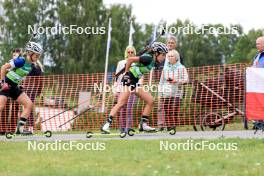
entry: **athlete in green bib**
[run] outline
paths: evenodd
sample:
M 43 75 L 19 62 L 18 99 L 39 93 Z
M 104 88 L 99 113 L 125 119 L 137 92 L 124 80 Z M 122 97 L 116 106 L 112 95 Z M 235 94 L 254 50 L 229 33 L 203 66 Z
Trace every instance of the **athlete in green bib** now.
M 30 72 L 32 67 L 32 63 L 37 61 L 43 51 L 42 46 L 37 43 L 33 42 L 29 42 L 26 47 L 26 58 L 19 56 L 18 57 L 13 59 L 8 63 L 4 64 L 1 68 L 1 74 L 0 97 L 0 116 L 6 104 L 8 96 L 15 100 L 20 104 L 23 106 L 23 111 L 20 118 L 16 129 L 16 133 L 19 134 L 23 134 L 25 135 L 32 134 L 32 132 L 25 130 L 24 127 L 29 116 L 31 112 L 33 104 L 29 97 L 20 89 L 19 85 L 25 78 L 29 73 Z
M 154 67 L 155 61 L 160 63 L 164 61 L 166 54 L 168 50 L 165 44 L 158 42 L 154 42 L 151 46 L 148 52 L 138 57 L 132 57 L 127 59 L 125 71 L 126 72 L 122 79 L 123 87 L 117 103 L 112 109 L 106 121 L 101 128 L 102 132 L 106 133 L 110 133 L 110 125 L 112 124 L 113 120 L 117 113 L 127 102 L 131 91 L 134 91 L 135 94 L 146 103 L 146 105 L 142 113 L 139 126 L 139 131 L 155 131 L 156 129 L 149 126 L 147 124 L 154 102 L 153 98 L 150 93 L 144 91 L 143 88 L 138 86 L 138 82 L 141 77 L 146 73 L 150 72 L 150 70 Z

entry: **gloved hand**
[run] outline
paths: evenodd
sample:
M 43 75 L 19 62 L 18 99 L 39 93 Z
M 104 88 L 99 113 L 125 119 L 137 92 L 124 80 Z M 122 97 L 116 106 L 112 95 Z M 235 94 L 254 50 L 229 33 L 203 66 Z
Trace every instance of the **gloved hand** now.
M 124 85 L 127 85 L 131 83 L 130 77 L 127 73 L 123 76 L 122 81 Z
M 1 82 L 1 90 L 4 91 L 9 90 L 9 86 L 3 79 Z

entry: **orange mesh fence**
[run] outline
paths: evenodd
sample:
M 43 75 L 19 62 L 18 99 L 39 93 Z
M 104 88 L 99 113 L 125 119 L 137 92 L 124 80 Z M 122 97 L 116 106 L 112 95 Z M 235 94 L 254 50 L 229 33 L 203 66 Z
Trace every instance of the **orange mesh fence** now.
M 160 126 L 173 126 L 186 125 L 201 126 L 201 128 L 212 128 L 214 129 L 218 127 L 224 128 L 223 124 L 228 124 L 236 121 L 241 122 L 242 118 L 241 118 L 244 114 L 243 110 L 244 96 L 244 84 L 245 64 L 236 64 L 234 65 L 229 65 L 221 66 L 223 65 L 201 67 L 191 68 L 187 69 L 188 77 L 188 82 L 183 84 L 178 85 L 178 93 L 177 90 L 177 85 L 174 85 L 175 89 L 167 96 L 161 96 L 153 95 L 156 97 L 158 102 L 155 110 L 152 111 L 152 124 Z M 151 81 L 152 84 L 158 84 L 164 75 L 157 72 Z M 174 75 L 166 76 L 176 80 L 176 82 L 181 82 L 180 73 L 184 72 L 178 69 Z M 169 75 L 171 72 L 167 72 Z
M 149 125 L 156 127 L 180 126 L 185 125 L 201 126 L 203 128 L 215 128 L 220 126 L 224 123 L 232 123 L 237 121 L 241 122 L 241 118 L 243 115 L 243 104 L 245 96 L 244 89 L 244 76 L 246 66 L 243 64 L 223 65 L 189 68 L 186 70 L 182 69 L 165 71 L 155 70 L 151 73 L 144 76 L 143 89 L 149 92 L 154 97 L 154 105 L 152 109 L 149 121 Z M 120 93 L 113 93 L 112 89 L 117 90 L 113 75 L 109 73 L 107 80 L 107 88 L 103 90 L 104 73 L 94 73 L 92 74 L 55 75 L 36 77 L 28 77 L 22 84 L 23 88 L 35 105 L 33 112 L 28 120 L 27 126 L 35 131 L 39 130 L 44 131 L 48 130 L 55 131 L 76 131 L 99 130 L 117 100 Z M 127 104 L 119 111 L 112 124 L 112 128 L 134 128 L 138 126 L 140 116 L 146 104 L 136 96 L 135 93 L 131 93 Z M 22 108 L 11 100 L 9 100 L 2 113 L 0 123 L 0 132 L 13 131 L 15 130 L 16 123 Z M 103 97 L 105 91 L 105 100 Z

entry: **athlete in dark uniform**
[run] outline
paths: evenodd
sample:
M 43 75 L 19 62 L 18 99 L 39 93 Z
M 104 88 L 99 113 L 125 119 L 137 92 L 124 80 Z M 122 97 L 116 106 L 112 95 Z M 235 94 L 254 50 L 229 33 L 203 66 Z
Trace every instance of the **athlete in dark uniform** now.
M 146 105 L 144 109 L 140 120 L 139 129 L 141 131 L 153 131 L 156 129 L 147 125 L 149 118 L 154 102 L 153 98 L 150 93 L 144 91 L 141 87 L 137 87 L 139 79 L 146 73 L 150 72 L 150 71 L 154 66 L 156 62 L 163 62 L 168 51 L 168 50 L 165 44 L 159 42 L 155 42 L 150 47 L 149 51 L 138 57 L 134 57 L 128 58 L 126 65 L 125 72 L 126 72 L 122 79 L 123 87 L 118 102 L 112 109 L 106 121 L 101 129 L 105 133 L 110 133 L 110 126 L 115 116 L 120 109 L 127 103 L 130 93 L 130 91 L 134 91 L 136 95 L 140 98 L 145 101 Z
M 10 97 L 15 100 L 20 104 L 23 105 L 23 111 L 21 115 L 20 119 L 17 125 L 16 132 L 18 134 L 32 134 L 30 131 L 24 130 L 24 127 L 32 109 L 33 104 L 29 97 L 20 89 L 19 85 L 25 78 L 28 75 L 32 68 L 31 63 L 36 62 L 42 53 L 42 46 L 37 43 L 33 42 L 29 42 L 26 47 L 26 58 L 19 56 L 16 59 L 12 59 L 9 63 L 4 64 L 1 68 L 1 72 L 0 101 L 0 116 L 6 104 L 7 100 L 7 97 Z

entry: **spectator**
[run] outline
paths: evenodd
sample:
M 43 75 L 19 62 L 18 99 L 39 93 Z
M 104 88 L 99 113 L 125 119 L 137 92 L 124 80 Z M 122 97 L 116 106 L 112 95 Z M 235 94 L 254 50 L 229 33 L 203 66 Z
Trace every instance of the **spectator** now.
M 126 106 L 122 107 L 119 113 L 119 117 L 120 127 L 121 132 L 126 132 L 131 128 L 133 120 L 133 106 L 136 100 L 136 97 L 134 93 L 133 92 L 131 93 Z M 136 51 L 134 47 L 132 46 L 127 46 L 127 47 L 124 54 L 124 60 L 119 61 L 117 66 L 116 73 L 117 73 L 124 68 L 128 58 L 136 56 Z M 115 83 L 114 82 L 115 92 L 115 101 L 117 102 L 119 96 L 121 91 L 122 91 L 122 84 L 121 80 L 125 73 L 123 73 L 117 77 Z
M 168 59 L 167 56 L 163 63 L 155 66 L 155 71 L 153 75 L 154 75 L 154 80 L 157 79 L 155 80 L 160 80 L 161 73 L 163 69 L 168 63 Z M 177 46 L 177 38 L 174 36 L 170 35 L 167 39 L 167 43 L 166 44 L 169 51 L 174 50 L 176 50 Z M 157 111 L 158 119 L 164 119 L 166 114 L 165 113 L 161 108 L 162 107 L 159 103 L 161 102 L 158 97 L 158 109 Z M 183 57 L 180 53 L 180 62 L 183 66 Z
M 258 54 L 254 57 L 253 66 L 254 67 L 260 68 L 264 68 L 264 36 L 260 36 L 262 37 L 258 37 L 256 41 L 256 47 L 258 51 Z
M 175 120 L 178 116 L 179 111 L 180 107 L 180 103 L 183 96 L 183 89 L 182 84 L 187 83 L 188 81 L 188 74 L 186 69 L 185 66 L 180 63 L 180 57 L 179 53 L 175 50 L 170 50 L 168 54 L 167 53 L 168 62 L 163 69 L 163 71 L 160 79 L 159 88 L 160 88 L 159 95 L 160 99 L 159 100 L 159 105 L 165 113 L 166 114 L 165 118 L 161 119 L 160 120 L 160 116 L 158 120 L 158 125 L 161 131 L 162 129 L 163 131 L 166 121 L 167 123 L 166 125 L 168 128 L 173 127 L 176 125 L 176 120 Z
M 172 50 L 176 50 L 177 48 L 177 38 L 173 36 L 169 36 L 167 40 L 167 46 L 169 51 Z M 183 56 L 179 53 L 180 57 L 180 62 L 183 66 L 184 64 L 184 60 Z M 167 57 L 164 64 L 167 64 L 168 63 L 168 59 Z
M 171 37 L 170 35 L 167 39 L 167 43 L 166 44 L 169 51 L 172 50 L 176 50 L 177 46 L 177 38 L 171 35 Z M 162 71 L 162 70 L 164 66 L 164 65 L 168 63 L 168 59 L 166 56 L 166 59 L 161 63 L 155 65 L 155 69 L 161 71 Z M 180 62 L 183 66 L 184 62 L 183 63 L 184 59 L 182 55 L 180 53 Z

